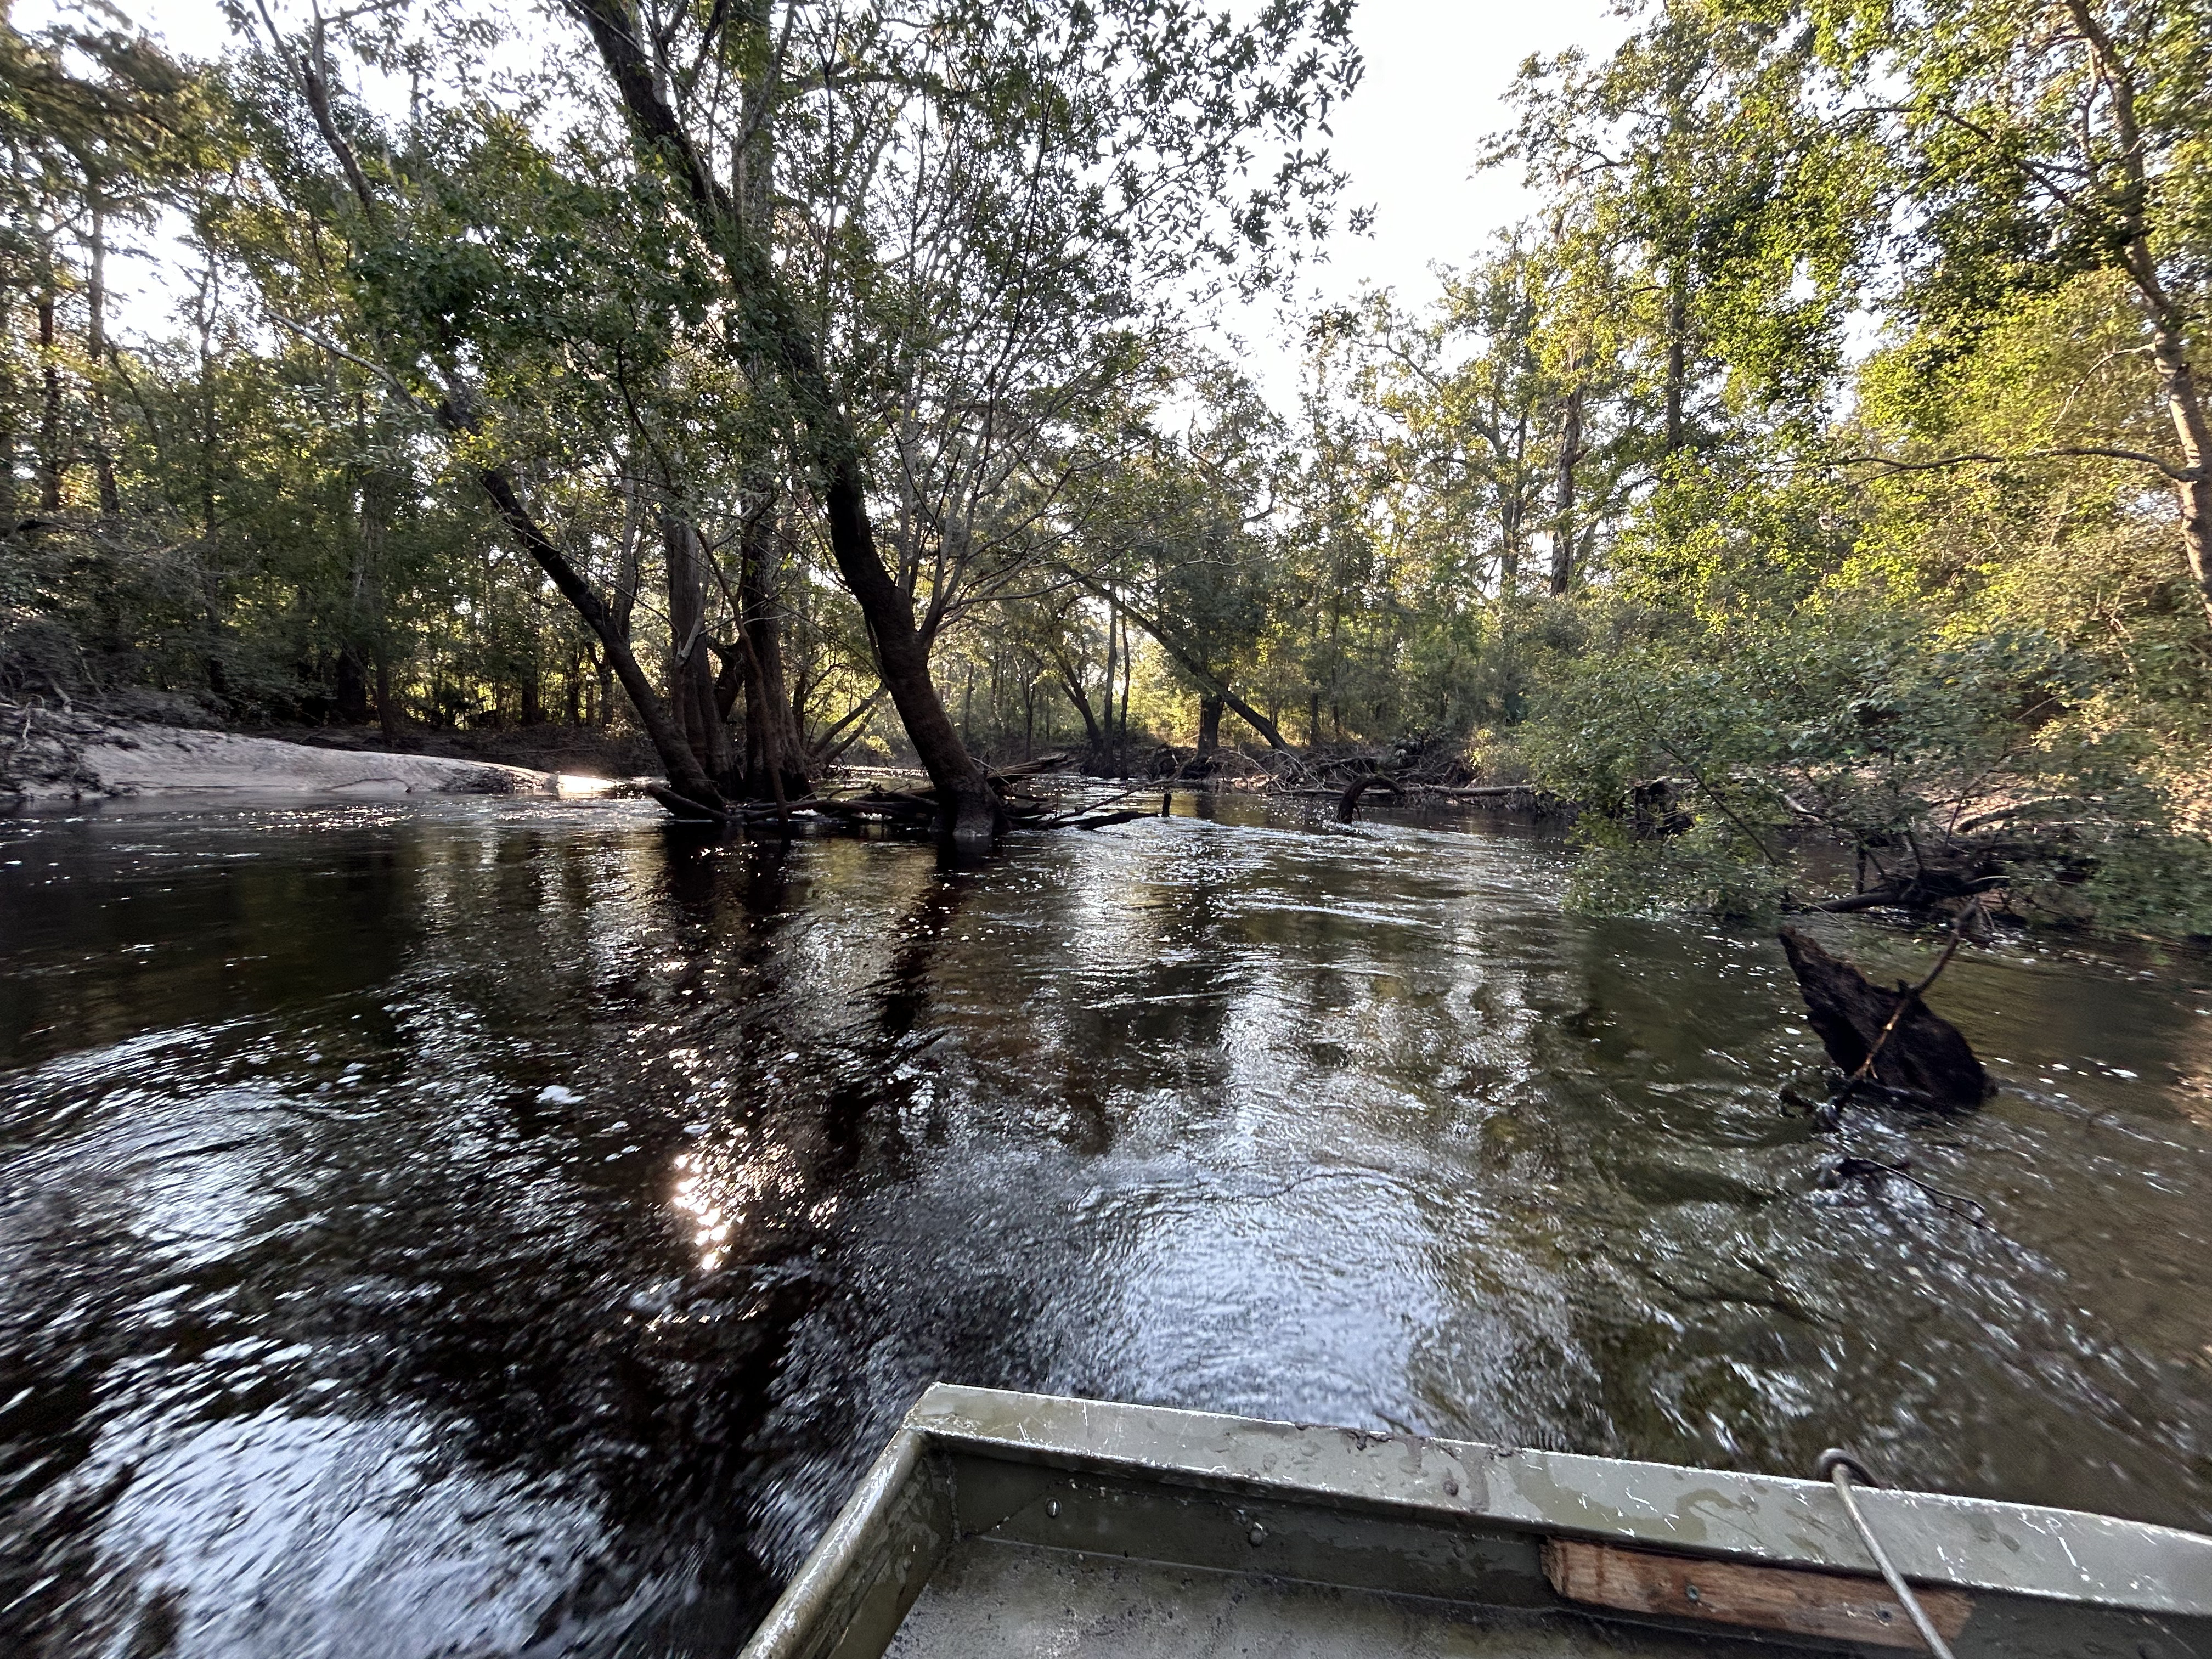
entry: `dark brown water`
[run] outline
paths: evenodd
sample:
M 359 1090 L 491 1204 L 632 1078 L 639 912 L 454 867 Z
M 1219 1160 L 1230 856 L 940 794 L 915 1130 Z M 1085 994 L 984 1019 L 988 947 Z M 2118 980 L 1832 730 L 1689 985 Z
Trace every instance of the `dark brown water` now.
M 980 871 L 941 876 L 927 850 L 887 843 L 705 848 L 635 805 L 472 804 L 133 810 L 0 823 L 0 1652 L 32 1656 L 730 1654 L 914 1395 L 935 1377 L 1790 1473 L 1848 1440 L 1913 1483 L 2212 1528 L 2212 964 L 2012 946 L 1961 960 L 1933 998 L 1991 1056 L 2007 1092 L 1963 1122 L 1855 1113 L 1843 1139 L 1988 1206 L 1978 1228 L 1908 1188 L 1823 1189 L 1838 1149 L 1777 1100 L 1818 1064 L 1776 946 L 1755 932 L 1563 916 L 1561 850 L 1530 838 L 1401 823 L 1322 834 L 1251 807 L 1027 842 Z M 1925 939 L 1837 922 L 1829 942 L 1901 973 L 1927 960 Z

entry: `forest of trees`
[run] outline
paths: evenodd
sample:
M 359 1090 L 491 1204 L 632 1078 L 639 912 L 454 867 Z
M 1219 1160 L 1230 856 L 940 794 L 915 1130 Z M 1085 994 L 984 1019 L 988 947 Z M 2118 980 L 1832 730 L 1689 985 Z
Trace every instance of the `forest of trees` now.
M 2185 0 L 1646 0 L 1616 53 L 1524 65 L 1510 131 L 1466 134 L 1469 157 L 1528 174 L 1539 210 L 1462 262 L 1432 306 L 1373 292 L 1311 314 L 1299 406 L 1273 408 L 1200 325 L 1215 298 L 1292 287 L 1358 219 L 1326 153 L 1328 118 L 1359 81 L 1345 0 L 1280 0 L 1214 16 L 1188 0 L 828 4 L 564 0 L 552 13 L 401 1 L 281 17 L 255 0 L 219 62 L 179 62 L 105 13 L 0 35 L 6 234 L 0 246 L 0 696 L 234 723 L 378 724 L 393 745 L 425 729 L 562 724 L 641 734 L 676 795 L 706 806 L 799 797 L 842 755 L 919 763 L 951 836 L 986 842 L 1005 822 L 987 768 L 1063 747 L 1111 769 L 1233 743 L 1285 769 L 1341 751 L 1458 754 L 1483 778 L 1531 782 L 1577 810 L 1578 903 L 1749 915 L 1807 900 L 1929 909 L 2001 890 L 2019 911 L 2168 937 L 2212 931 L 2212 395 L 2197 382 L 2212 289 L 2212 15 Z M 121 328 L 110 290 L 154 258 L 172 310 Z

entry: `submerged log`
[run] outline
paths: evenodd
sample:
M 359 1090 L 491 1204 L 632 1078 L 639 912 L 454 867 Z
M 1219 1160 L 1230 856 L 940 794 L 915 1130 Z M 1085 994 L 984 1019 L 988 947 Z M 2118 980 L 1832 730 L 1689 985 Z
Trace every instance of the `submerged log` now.
M 1426 786 L 1427 792 L 1454 799 L 1494 799 L 1521 796 L 1534 797 L 1538 793 L 1536 787 L 1529 782 L 1498 785 L 1459 787 Z
M 1851 964 L 1829 954 L 1817 942 L 1795 929 L 1784 927 L 1780 937 L 1808 1009 L 1810 1022 L 1833 1062 L 1850 1078 L 1868 1069 L 1872 1083 L 1942 1109 L 1959 1109 L 1977 1106 L 1994 1091 L 1989 1077 L 1961 1033 L 1921 1002 L 1918 988 L 1900 982 L 1894 992 L 1877 986 Z

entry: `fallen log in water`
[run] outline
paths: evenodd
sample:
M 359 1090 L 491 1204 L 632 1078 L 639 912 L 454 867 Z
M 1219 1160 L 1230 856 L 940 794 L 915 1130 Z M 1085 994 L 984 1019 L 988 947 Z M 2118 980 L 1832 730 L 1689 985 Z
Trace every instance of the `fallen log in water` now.
M 728 811 L 689 799 L 665 784 L 647 781 L 643 787 L 645 793 L 661 805 L 680 822 L 700 823 L 722 823 L 731 821 Z
M 989 769 L 988 776 L 994 781 L 1033 776 L 1072 767 L 1076 757 L 1070 752 L 1054 752 L 1027 761 Z
M 740 830 L 753 835 L 794 836 L 822 832 L 923 836 L 933 832 L 938 808 L 933 789 L 903 791 L 879 788 L 853 796 L 812 795 L 773 805 L 754 802 L 709 805 L 685 797 L 664 783 L 647 783 L 644 790 L 680 822 Z M 1150 815 L 1149 811 L 1091 817 L 1081 812 L 1063 817 L 1054 816 L 1048 804 L 1036 798 L 1003 791 L 1000 777 L 994 777 L 1010 828 L 1094 828 Z
M 1851 964 L 1832 955 L 1806 934 L 1785 927 L 1779 936 L 1808 1009 L 1809 1021 L 1832 1060 L 1849 1078 L 1835 1105 L 1864 1078 L 1885 1090 L 1940 1109 L 1960 1109 L 1978 1106 L 1994 1089 L 1986 1072 L 1958 1029 L 1929 1010 L 1920 999 L 1936 973 L 1912 987 L 1900 981 L 1894 992 L 1876 986 Z M 1948 961 L 1958 943 L 1956 935 L 1936 972 Z
M 1884 884 L 1877 888 L 1815 903 L 1808 908 L 1826 914 L 1848 914 L 1878 908 L 1929 909 L 1958 899 L 1975 897 L 2008 886 L 2011 878 L 2002 872 L 1970 876 L 1939 870 L 1928 872 L 1907 880 Z
M 1037 826 L 1088 830 L 1151 817 L 1156 815 L 1151 808 L 1120 810 L 1059 820 L 1048 825 Z

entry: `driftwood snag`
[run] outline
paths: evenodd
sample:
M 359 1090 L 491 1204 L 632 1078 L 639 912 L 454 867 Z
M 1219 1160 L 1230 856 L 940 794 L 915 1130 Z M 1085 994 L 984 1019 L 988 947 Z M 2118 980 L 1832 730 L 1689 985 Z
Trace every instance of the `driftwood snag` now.
M 1395 796 L 1403 793 L 1396 781 L 1384 775 L 1376 772 L 1356 779 L 1341 793 L 1336 815 L 1339 822 L 1348 823 L 1353 821 L 1363 795 L 1371 788 L 1382 789 Z
M 1994 1089 L 1985 1071 L 1957 1028 L 1927 1009 L 1915 989 L 1902 983 L 1893 991 L 1875 985 L 1854 966 L 1826 952 L 1818 943 L 1795 929 L 1784 928 L 1780 938 L 1807 1006 L 1810 1022 L 1836 1066 L 1855 1078 L 1879 1043 L 1869 1079 L 1882 1088 L 1909 1095 L 1937 1107 L 1958 1109 L 1978 1105 Z

